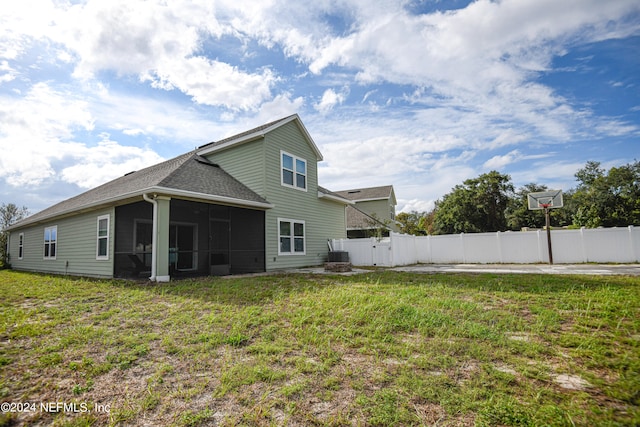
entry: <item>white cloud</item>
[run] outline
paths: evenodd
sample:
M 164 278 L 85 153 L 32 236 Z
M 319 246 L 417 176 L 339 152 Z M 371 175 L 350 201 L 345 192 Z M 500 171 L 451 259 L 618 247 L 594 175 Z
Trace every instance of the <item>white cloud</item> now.
M 216 38 L 233 31 L 231 27 L 219 23 L 216 14 L 220 13 L 211 2 L 173 2 L 169 6 L 165 2 L 128 0 L 108 1 L 91 0 L 82 3 L 55 7 L 45 1 L 45 9 L 31 4 L 34 10 L 46 10 L 49 14 L 34 13 L 14 6 L 9 16 L 23 26 L 13 24 L 0 35 L 0 39 L 6 41 L 5 46 L 15 46 L 4 50 L 4 57 L 14 58 L 25 51 L 30 39 L 48 39 L 61 47 L 57 58 L 64 62 L 75 61 L 74 77 L 92 79 L 102 71 L 111 71 L 121 75 L 138 75 L 141 80 L 150 82 L 154 87 L 168 90 L 177 89 L 191 97 L 197 103 L 224 107 L 234 110 L 254 110 L 263 102 L 271 98 L 271 88 L 278 79 L 269 68 L 253 71 L 244 71 L 236 66 L 199 55 L 203 41 L 210 36 Z
M 435 200 L 429 200 L 427 201 L 419 199 L 413 199 L 409 200 L 403 199 L 398 199 L 397 213 L 402 212 L 408 213 L 413 211 L 420 212 L 428 212 L 434 209 L 435 205 Z
M 314 106 L 315 109 L 322 114 L 326 114 L 336 106 L 341 104 L 347 99 L 348 90 L 346 89 L 339 93 L 330 88 L 330 89 L 325 90 L 320 101 L 316 104 Z
M 116 142 L 110 140 L 106 134 L 96 147 L 78 146 L 73 153 L 69 153 L 73 161 L 73 165 L 62 168 L 60 172 L 60 178 L 64 181 L 85 189 L 90 189 L 132 171 L 135 171 L 160 162 L 164 159 L 150 149 L 128 146 L 123 146 Z
M 497 155 L 493 157 L 488 160 L 483 164 L 483 168 L 486 169 L 496 170 L 500 171 L 506 166 L 513 163 L 517 162 L 523 158 L 523 155 L 518 150 L 514 150 L 504 155 Z
M 149 149 L 123 146 L 114 141 L 104 140 L 95 146 L 75 141 L 75 132 L 88 132 L 94 129 L 94 119 L 89 110 L 88 103 L 68 93 L 55 91 L 45 83 L 38 83 L 21 99 L 2 98 L 0 104 L 0 143 L 3 153 L 0 157 L 0 175 L 11 187 L 32 187 L 60 179 L 83 187 L 96 185 L 120 175 L 126 171 L 155 163 L 163 159 Z

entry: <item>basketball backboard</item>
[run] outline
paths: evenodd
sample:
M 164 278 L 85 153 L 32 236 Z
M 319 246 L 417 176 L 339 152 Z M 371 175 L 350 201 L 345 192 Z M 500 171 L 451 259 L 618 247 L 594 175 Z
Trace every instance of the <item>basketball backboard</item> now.
M 528 210 L 538 210 L 555 208 L 559 208 L 563 207 L 563 203 L 562 190 L 551 190 L 543 192 L 528 193 Z

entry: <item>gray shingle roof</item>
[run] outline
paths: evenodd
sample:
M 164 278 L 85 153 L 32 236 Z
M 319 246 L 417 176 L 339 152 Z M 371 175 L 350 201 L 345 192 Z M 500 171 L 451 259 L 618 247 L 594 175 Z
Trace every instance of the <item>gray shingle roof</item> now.
M 393 186 L 390 185 L 386 186 L 363 188 L 347 190 L 337 191 L 335 193 L 342 197 L 353 201 L 368 200 L 382 199 L 391 198 L 393 193 Z
M 140 197 L 143 192 L 164 190 L 170 195 L 174 192 L 190 192 L 195 198 L 199 195 L 217 197 L 235 200 L 240 205 L 245 204 L 254 206 L 263 204 L 266 208 L 270 204 L 263 198 L 241 183 L 215 164 L 191 151 L 174 158 L 121 177 L 52 206 L 29 217 L 13 225 L 8 229 L 13 229 L 41 221 L 75 213 L 80 210 L 91 209 Z
M 246 136 L 259 133 L 281 122 L 285 122 L 297 115 L 291 115 L 262 125 L 254 128 L 232 136 L 213 142 L 204 145 L 198 148 L 201 150 L 221 145 L 234 140 L 241 139 Z
M 222 149 L 257 138 L 261 137 L 273 130 L 290 122 L 296 122 L 319 161 L 323 159 L 322 155 L 317 146 L 306 129 L 304 125 L 297 114 L 295 114 L 276 120 L 224 139 L 206 144 L 198 148 L 198 154 L 205 155 L 217 150 Z
M 384 223 L 354 206 L 347 206 L 346 209 L 347 229 L 371 229 L 379 227 L 389 228 Z
M 345 204 L 350 204 L 354 203 L 336 193 L 329 190 L 319 185 L 318 186 L 318 191 L 323 194 L 328 196 L 332 196 L 335 200 L 341 202 Z

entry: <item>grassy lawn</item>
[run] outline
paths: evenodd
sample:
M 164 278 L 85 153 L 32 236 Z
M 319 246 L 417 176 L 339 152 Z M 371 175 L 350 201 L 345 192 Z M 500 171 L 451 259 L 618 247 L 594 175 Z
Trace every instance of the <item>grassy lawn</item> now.
M 197 279 L 161 284 L 89 280 L 0 271 L 0 402 L 37 404 L 36 411 L 0 413 L 0 425 L 265 425 L 439 425 L 523 426 L 640 425 L 640 278 L 587 276 L 412 274 L 376 271 L 356 276 L 283 274 L 257 277 Z M 40 406 L 44 401 L 77 406 L 47 411 Z

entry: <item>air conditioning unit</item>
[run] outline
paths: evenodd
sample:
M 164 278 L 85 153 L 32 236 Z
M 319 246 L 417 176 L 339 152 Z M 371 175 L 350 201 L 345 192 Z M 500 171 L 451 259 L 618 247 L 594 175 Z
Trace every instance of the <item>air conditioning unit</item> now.
M 344 251 L 330 251 L 328 254 L 328 262 L 349 262 L 349 256 L 348 252 Z

